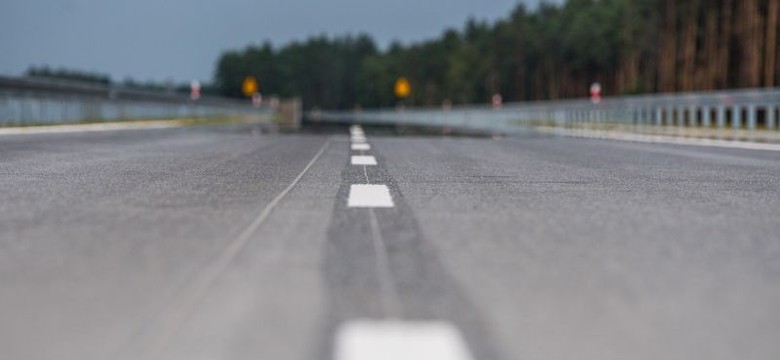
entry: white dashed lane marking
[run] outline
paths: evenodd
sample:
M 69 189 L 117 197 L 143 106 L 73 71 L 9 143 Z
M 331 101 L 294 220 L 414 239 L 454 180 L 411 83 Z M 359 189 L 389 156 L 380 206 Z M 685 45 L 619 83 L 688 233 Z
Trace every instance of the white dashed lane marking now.
M 459 330 L 449 322 L 437 321 L 383 321 L 362 320 L 348 322 L 342 325 L 337 332 L 335 340 L 334 355 L 334 360 L 396 360 L 400 359 L 409 360 L 472 360 L 473 358 L 468 349 Z
M 474 360 L 459 330 L 451 323 L 443 321 L 359 320 L 346 322 L 340 326 L 335 336 L 334 353 L 334 360 L 430 360 Z M 348 208 L 368 208 L 371 222 L 372 237 L 377 257 L 377 270 L 380 280 L 382 306 L 387 316 L 402 314 L 399 296 L 390 272 L 387 250 L 384 246 L 377 218 L 373 208 L 393 208 L 394 203 L 388 187 L 380 184 L 370 184 L 366 167 L 377 165 L 376 157 L 368 155 L 351 155 L 351 164 L 362 166 L 367 184 L 351 184 L 348 198 Z M 367 151 L 371 149 L 360 126 L 351 126 L 350 131 L 353 151 Z
M 390 194 L 388 187 L 385 185 L 359 184 L 353 184 L 350 188 L 348 199 L 348 207 L 369 208 L 390 208 L 394 207 L 394 203 Z
M 374 156 L 366 155 L 357 155 L 355 156 L 351 156 L 351 163 L 352 165 L 373 166 L 377 165 L 377 162 Z

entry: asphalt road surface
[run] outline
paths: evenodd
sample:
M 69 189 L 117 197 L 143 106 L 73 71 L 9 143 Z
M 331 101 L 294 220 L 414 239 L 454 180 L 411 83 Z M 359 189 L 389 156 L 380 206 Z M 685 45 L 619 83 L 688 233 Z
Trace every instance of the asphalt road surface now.
M 419 136 L 402 137 L 355 129 L 323 134 L 260 134 L 247 128 L 185 128 L 179 129 L 0 136 L 0 359 L 296 359 L 352 360 L 373 350 L 378 360 L 382 344 L 413 344 L 441 359 L 609 360 L 642 359 L 771 360 L 780 358 L 780 152 L 634 143 L 531 135 L 500 138 Z M 423 355 L 400 353 L 406 359 L 424 359 Z

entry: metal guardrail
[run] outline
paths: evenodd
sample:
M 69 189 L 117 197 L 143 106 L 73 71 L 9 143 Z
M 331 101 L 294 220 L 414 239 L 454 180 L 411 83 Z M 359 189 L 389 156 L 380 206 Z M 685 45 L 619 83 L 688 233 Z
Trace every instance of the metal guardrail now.
M 501 107 L 483 106 L 465 106 L 448 109 L 430 108 L 387 109 L 352 111 L 326 111 L 309 113 L 309 118 L 315 121 L 334 121 L 361 123 L 442 126 L 491 131 L 513 132 L 524 126 L 540 125 L 566 127 L 589 127 L 618 124 L 645 128 L 652 127 L 685 127 L 750 130 L 763 129 L 777 131 L 780 105 L 780 89 L 748 89 L 726 91 L 629 96 L 606 98 L 596 105 L 588 99 L 515 103 L 505 104 Z
M 0 126 L 74 123 L 84 121 L 105 121 L 147 119 L 192 118 L 245 115 L 256 116 L 271 114 L 273 110 L 269 106 L 255 107 L 247 102 L 213 97 L 202 97 L 195 101 L 184 95 L 159 92 L 143 91 L 63 81 L 56 81 L 25 78 L 0 77 Z

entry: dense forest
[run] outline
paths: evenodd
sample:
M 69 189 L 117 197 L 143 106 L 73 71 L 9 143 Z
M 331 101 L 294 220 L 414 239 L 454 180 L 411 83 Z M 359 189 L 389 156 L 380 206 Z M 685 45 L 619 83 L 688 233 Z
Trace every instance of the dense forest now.
M 492 23 L 468 20 L 462 30 L 447 30 L 439 38 L 407 46 L 393 44 L 383 51 L 366 35 L 330 38 L 322 36 L 276 48 L 268 43 L 222 54 L 215 69 L 215 85 L 223 96 L 241 97 L 241 81 L 250 74 L 261 82 L 261 93 L 301 97 L 306 107 L 339 108 L 391 106 L 398 104 L 391 87 L 397 77 L 404 76 L 411 81 L 413 89 L 407 105 L 436 106 L 447 100 L 456 103 L 487 103 L 493 94 L 500 93 L 506 101 L 553 99 L 586 96 L 590 83 L 600 81 L 606 95 L 703 90 L 749 87 L 771 87 L 780 85 L 780 58 L 778 54 L 778 30 L 779 0 L 568 0 L 563 5 L 543 4 L 531 12 L 521 4 L 505 19 Z

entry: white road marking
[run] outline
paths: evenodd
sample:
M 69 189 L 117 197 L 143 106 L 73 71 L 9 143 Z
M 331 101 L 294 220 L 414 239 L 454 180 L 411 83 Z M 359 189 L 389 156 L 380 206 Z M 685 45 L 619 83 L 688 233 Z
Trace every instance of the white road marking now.
M 354 165 L 373 166 L 377 165 L 377 162 L 374 156 L 366 155 L 357 155 L 355 156 L 351 156 L 351 164 Z
M 390 208 L 395 207 L 387 185 L 355 184 L 351 184 L 348 200 L 348 207 L 379 208 Z
M 358 151 L 367 151 L 371 149 L 371 148 L 370 144 L 366 143 L 357 143 L 351 145 L 351 150 Z
M 87 124 L 57 125 L 35 126 L 0 128 L 0 135 L 42 134 L 70 133 L 127 130 L 156 129 L 160 129 L 175 128 L 184 126 L 183 122 L 167 120 L 161 121 L 146 121 L 128 122 L 124 123 L 120 122 Z
M 674 144 L 695 146 L 716 147 L 755 150 L 780 151 L 780 144 L 763 143 L 743 141 L 680 137 L 672 136 L 656 135 L 634 134 L 621 132 L 590 130 L 560 129 L 554 128 L 540 128 L 541 131 L 565 136 L 628 141 L 650 143 Z
M 367 138 L 363 136 L 353 136 L 352 135 L 351 140 L 353 143 L 363 143 L 367 142 Z
M 335 336 L 334 360 L 472 360 L 473 358 L 459 330 L 449 322 L 437 321 L 396 321 L 392 320 L 384 321 L 361 320 L 348 322 L 340 326 Z

